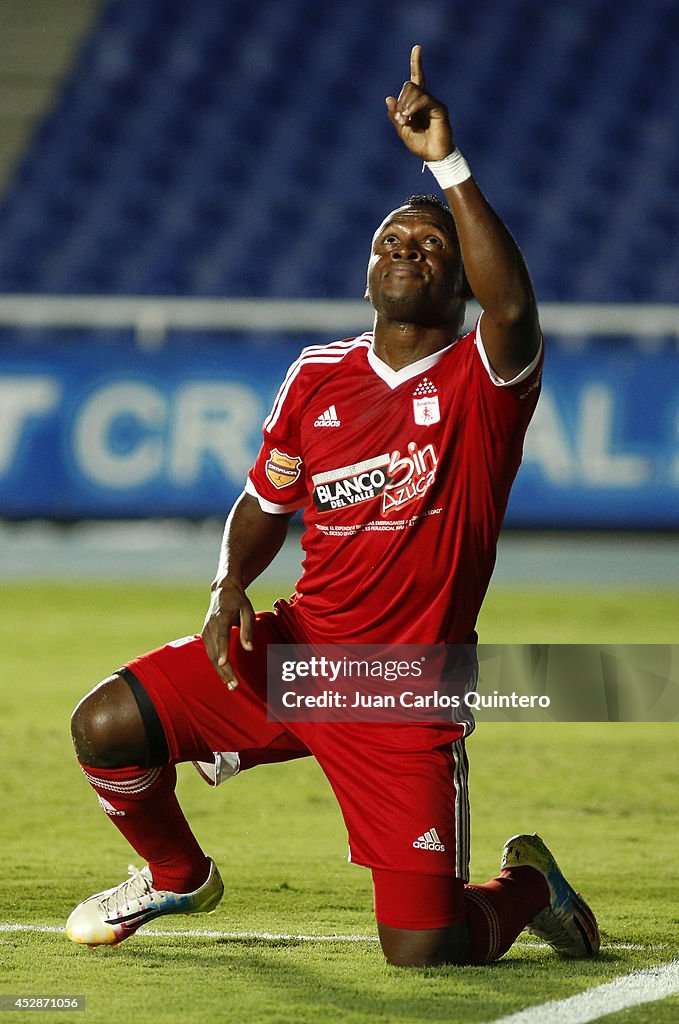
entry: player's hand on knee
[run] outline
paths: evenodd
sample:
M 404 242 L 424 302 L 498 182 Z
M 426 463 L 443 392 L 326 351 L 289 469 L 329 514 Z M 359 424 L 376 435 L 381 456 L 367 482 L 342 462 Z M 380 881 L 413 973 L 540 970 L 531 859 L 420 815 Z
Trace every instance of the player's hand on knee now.
M 253 650 L 253 628 L 255 617 L 254 609 L 241 585 L 228 578 L 214 582 L 212 589 L 212 594 L 202 633 L 202 637 L 209 657 L 216 671 L 230 689 L 235 689 L 239 683 L 229 659 L 229 648 L 233 627 L 239 628 L 240 645 L 247 651 Z
M 410 79 L 404 84 L 398 97 L 389 96 L 386 100 L 389 117 L 398 135 L 410 151 L 425 161 L 435 161 L 443 159 L 454 150 L 453 134 L 446 106 L 426 91 L 421 58 L 421 47 L 416 45 L 412 48 L 410 60 Z

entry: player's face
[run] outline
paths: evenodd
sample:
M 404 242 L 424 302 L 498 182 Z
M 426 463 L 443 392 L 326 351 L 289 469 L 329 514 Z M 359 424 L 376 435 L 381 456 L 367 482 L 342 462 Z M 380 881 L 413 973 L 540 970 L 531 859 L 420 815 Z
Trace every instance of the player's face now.
M 374 234 L 368 272 L 366 296 L 379 314 L 388 319 L 422 324 L 423 326 L 457 324 L 460 316 L 461 261 L 459 243 L 442 216 L 433 208 L 426 206 L 406 206 L 392 211 Z

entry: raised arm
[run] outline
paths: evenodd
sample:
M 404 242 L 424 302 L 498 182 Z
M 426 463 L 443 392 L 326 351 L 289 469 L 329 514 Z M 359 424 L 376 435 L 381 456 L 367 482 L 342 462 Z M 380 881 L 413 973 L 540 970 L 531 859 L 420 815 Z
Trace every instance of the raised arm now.
M 535 297 L 527 268 L 518 247 L 507 229 L 487 201 L 473 178 L 469 177 L 449 187 L 442 186 L 456 224 L 466 276 L 476 299 L 484 310 L 482 329 L 484 347 L 494 370 L 503 380 L 510 380 L 528 365 L 538 352 L 541 336 Z M 397 99 L 391 96 L 386 100 L 389 117 L 399 136 L 410 151 L 428 163 L 442 161 L 454 154 L 450 162 L 463 169 L 455 177 L 464 178 L 466 164 L 457 153 L 446 105 L 426 91 L 421 56 L 421 47 L 416 45 L 411 52 L 409 81 L 405 82 Z
M 292 514 L 272 514 L 262 511 L 256 498 L 244 493 L 234 505 L 226 522 L 217 572 L 211 587 L 211 599 L 202 633 L 208 655 L 217 672 L 232 690 L 239 684 L 228 658 L 228 652 L 231 629 L 235 626 L 240 627 L 240 642 L 244 649 L 252 651 L 253 637 L 254 609 L 246 594 L 247 587 L 266 569 L 280 549 L 285 539 Z

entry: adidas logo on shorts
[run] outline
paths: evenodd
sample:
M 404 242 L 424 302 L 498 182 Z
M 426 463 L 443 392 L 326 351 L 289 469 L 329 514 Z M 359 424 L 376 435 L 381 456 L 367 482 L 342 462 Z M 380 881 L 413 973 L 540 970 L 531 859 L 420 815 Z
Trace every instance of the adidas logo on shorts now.
M 445 852 L 446 847 L 441 841 L 435 828 L 432 828 L 419 837 L 412 844 L 414 848 L 439 852 Z

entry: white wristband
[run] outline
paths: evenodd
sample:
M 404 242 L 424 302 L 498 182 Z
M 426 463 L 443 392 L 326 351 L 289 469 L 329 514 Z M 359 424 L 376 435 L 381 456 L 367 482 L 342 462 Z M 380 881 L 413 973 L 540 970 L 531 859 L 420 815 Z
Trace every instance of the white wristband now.
M 448 156 L 441 160 L 437 161 L 426 162 L 426 166 L 431 171 L 439 185 L 443 190 L 460 184 L 472 176 L 468 163 L 456 147 Z

